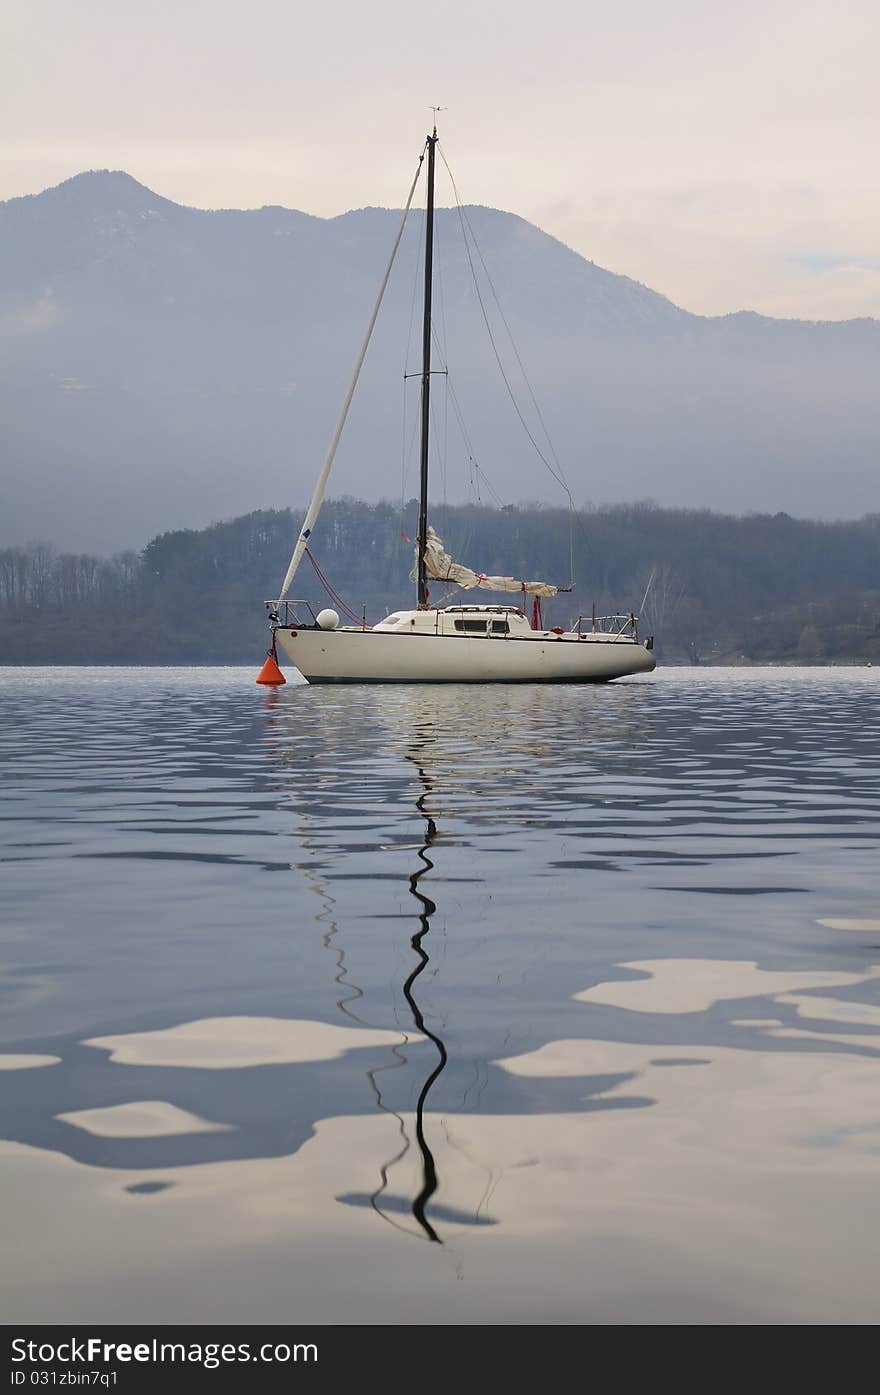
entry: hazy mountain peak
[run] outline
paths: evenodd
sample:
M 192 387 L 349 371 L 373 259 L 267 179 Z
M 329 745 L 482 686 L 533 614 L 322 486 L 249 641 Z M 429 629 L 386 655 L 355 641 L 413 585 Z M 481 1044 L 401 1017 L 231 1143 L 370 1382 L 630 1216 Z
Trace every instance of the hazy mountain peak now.
M 61 182 L 52 189 L 47 189 L 47 193 L 62 190 L 81 190 L 88 194 L 100 193 L 102 189 L 137 191 L 141 194 L 154 198 L 159 196 L 123 169 L 112 170 L 107 168 L 82 171 Z
M 140 544 L 151 534 L 308 498 L 400 216 L 398 210 L 367 208 L 324 219 L 286 208 L 198 211 L 163 198 L 125 172 L 93 169 L 38 194 L 0 204 L 0 409 L 12 478 L 4 484 L 4 542 L 50 535 L 71 547 L 101 550 Z M 481 495 L 474 459 L 504 502 L 559 496 L 513 410 L 481 314 L 487 314 L 513 392 L 536 440 L 545 440 L 521 372 L 523 363 L 577 502 L 655 498 L 659 503 L 854 516 L 873 506 L 880 427 L 875 399 L 880 323 L 866 319 L 830 324 L 775 320 L 747 311 L 716 318 L 693 315 L 644 285 L 596 265 L 516 214 L 476 205 L 437 210 L 435 327 L 456 402 L 446 411 L 443 380 L 437 382 L 433 479 L 450 501 Z M 414 211 L 402 243 L 334 472 L 333 493 L 397 499 L 414 484 L 413 461 L 401 458 L 401 379 L 417 367 L 422 212 Z M 411 443 L 418 382 L 407 383 L 406 443 Z M 461 221 L 478 240 L 468 259 Z M 472 263 L 481 285 L 482 307 L 472 281 Z M 458 433 L 458 406 L 469 438 Z
M 135 212 L 158 206 L 177 207 L 173 203 L 142 184 L 124 170 L 85 170 L 38 194 L 29 196 L 24 200 L 14 200 L 9 203 L 42 203 L 58 208 L 87 209 L 96 212 L 103 209 L 114 208 Z

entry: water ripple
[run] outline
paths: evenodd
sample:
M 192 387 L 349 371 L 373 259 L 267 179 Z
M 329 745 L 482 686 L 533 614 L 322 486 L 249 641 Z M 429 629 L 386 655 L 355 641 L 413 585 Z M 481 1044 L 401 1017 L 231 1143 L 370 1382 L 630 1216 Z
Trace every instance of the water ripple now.
M 15 1216 L 44 1245 L 23 1245 L 6 1309 L 16 1316 L 44 1313 L 61 1280 L 39 1257 L 57 1251 L 46 1196 L 84 1220 L 70 1241 L 78 1288 L 118 1321 L 147 1313 L 200 1320 L 203 1285 L 174 1277 L 175 1236 L 186 1233 L 199 1272 L 221 1273 L 239 1297 L 210 1316 L 241 1318 L 253 1292 L 260 1320 L 272 1320 L 276 1292 L 306 1316 L 315 1295 L 345 1292 L 349 1320 L 391 1319 L 421 1292 L 447 1317 L 529 1321 L 516 1285 L 539 1282 L 551 1317 L 572 1321 L 572 1293 L 590 1293 L 600 1313 L 609 1271 L 617 1272 L 616 1311 L 640 1322 L 648 1313 L 860 1318 L 880 1276 L 870 1224 L 880 1063 L 879 712 L 877 670 L 678 670 L 599 688 L 256 688 L 250 670 L 0 670 L 0 747 L 5 797 L 0 826 L 0 1113 Z M 200 1039 L 232 1021 L 241 1043 L 207 1070 L 190 1056 L 139 1059 L 88 1045 Z M 360 1044 L 339 1052 L 265 1051 L 268 1025 L 286 1043 L 304 1029 Z M 475 1274 L 477 1307 L 462 1309 L 448 1278 Z M 283 1282 L 255 1279 L 254 1253 L 269 1271 L 284 1245 Z M 389 1278 L 384 1294 L 368 1298 L 377 1265 Z M 844 1263 L 833 1236 L 860 1236 Z M 144 1300 L 140 1255 L 157 1300 Z M 834 1278 L 830 1299 L 811 1256 Z M 66 1288 L 64 1315 L 81 1316 Z

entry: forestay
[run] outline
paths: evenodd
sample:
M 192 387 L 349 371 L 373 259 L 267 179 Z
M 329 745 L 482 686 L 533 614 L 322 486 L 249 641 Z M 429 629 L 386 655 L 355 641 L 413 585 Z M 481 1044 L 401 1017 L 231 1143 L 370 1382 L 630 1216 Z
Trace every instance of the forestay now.
M 406 223 L 424 157 L 424 152 L 418 164 L 367 328 L 359 352 L 349 387 L 305 518 L 280 591 L 280 600 L 285 597 L 308 545 L 308 541 L 321 509 L 329 476 L 379 312 Z

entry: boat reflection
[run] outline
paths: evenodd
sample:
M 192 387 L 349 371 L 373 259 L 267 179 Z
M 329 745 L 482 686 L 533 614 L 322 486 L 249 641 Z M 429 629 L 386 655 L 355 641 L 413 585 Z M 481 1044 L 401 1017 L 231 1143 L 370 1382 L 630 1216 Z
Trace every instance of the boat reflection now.
M 427 1025 L 414 991 L 416 982 L 431 960 L 422 943 L 430 930 L 430 918 L 437 910 L 436 903 L 420 889 L 419 883 L 435 865 L 428 854 L 437 838 L 437 825 L 425 807 L 430 790 L 430 783 L 424 768 L 419 762 L 419 755 L 425 743 L 423 739 L 407 756 L 414 762 L 424 788 L 416 801 L 416 807 L 425 819 L 424 844 L 417 850 L 421 866 L 410 874 L 408 889 L 419 905 L 418 917 L 419 927 L 410 942 L 418 961 L 402 985 L 402 990 L 410 1009 L 416 1030 L 433 1042 L 437 1052 L 437 1061 L 423 1082 L 417 1099 L 415 1125 L 416 1140 L 422 1159 L 422 1188 L 412 1202 L 412 1214 L 429 1240 L 435 1243 L 443 1243 L 426 1213 L 426 1207 L 439 1185 L 435 1157 L 428 1143 L 425 1130 L 425 1106 L 433 1086 L 447 1065 L 448 1055 L 446 1046 L 440 1036 Z M 387 1181 L 388 1165 L 383 1170 L 383 1188 Z
M 416 849 L 420 865 L 408 876 L 409 891 L 418 904 L 418 928 L 409 941 L 418 960 L 401 986 L 417 1032 L 434 1044 L 438 1058 L 420 1086 L 415 1109 L 415 1139 L 421 1158 L 421 1186 L 417 1195 L 407 1202 L 388 1192 L 392 1172 L 410 1151 L 412 1144 L 406 1117 L 385 1102 L 379 1079 L 383 1073 L 405 1066 L 408 1059 L 403 1047 L 392 1047 L 393 1063 L 367 1070 L 366 1076 L 378 1108 L 397 1119 L 403 1146 L 380 1166 L 380 1185 L 368 1198 L 355 1194 L 342 1195 L 337 1199 L 348 1205 L 360 1205 L 367 1199 L 371 1207 L 395 1228 L 404 1229 L 389 1213 L 410 1212 L 426 1238 L 433 1243 L 443 1243 L 427 1212 L 428 1203 L 438 1190 L 439 1182 L 435 1157 L 426 1135 L 425 1109 L 431 1089 L 447 1065 L 448 1053 L 445 1042 L 427 1023 L 415 992 L 416 982 L 431 961 L 422 941 L 430 931 L 430 919 L 437 909 L 436 903 L 420 889 L 419 883 L 435 866 L 428 853 L 438 838 L 437 824 L 425 806 L 431 790 L 429 775 L 418 759 L 431 738 L 429 728 L 406 755 L 415 765 L 423 788 L 416 801 L 416 808 L 425 821 L 424 842 Z M 363 997 L 363 991 L 349 980 L 345 963 L 345 950 L 340 946 L 334 946 L 337 957 L 337 984 L 343 984 L 351 990 L 348 997 L 337 999 L 337 1007 L 350 1016 L 354 1016 L 348 1005 L 354 998 Z M 334 899 L 313 872 L 311 878 L 328 908 L 334 904 Z M 323 943 L 329 948 L 338 933 L 338 923 L 333 921 Z M 447 1207 L 447 1215 L 460 1223 L 469 1219 Z
M 430 793 L 430 778 L 418 758 L 431 739 L 429 727 L 406 755 L 415 765 L 422 787 L 415 806 L 425 821 L 424 842 L 416 849 L 420 864 L 408 877 L 409 891 L 418 904 L 418 928 L 409 941 L 418 960 L 401 986 L 417 1032 L 435 1045 L 438 1059 L 421 1084 L 415 1110 L 415 1139 L 421 1158 L 422 1185 L 417 1195 L 407 1203 L 387 1193 L 392 1171 L 409 1153 L 412 1143 L 406 1116 L 386 1103 L 379 1079 L 385 1073 L 408 1065 L 408 1057 L 402 1044 L 391 1047 L 392 1062 L 368 1069 L 365 1074 L 377 1107 L 397 1120 L 403 1146 L 380 1166 L 380 1186 L 367 1198 L 353 1193 L 337 1198 L 348 1205 L 368 1204 L 397 1229 L 405 1229 L 388 1213 L 409 1210 L 429 1242 L 443 1243 L 426 1212 L 427 1204 L 439 1187 L 436 1162 L 425 1131 L 425 1108 L 431 1089 L 449 1061 L 446 1045 L 438 1034 L 427 1025 L 415 993 L 416 982 L 430 961 L 422 942 L 430 930 L 430 919 L 437 909 L 435 902 L 418 888 L 421 880 L 435 866 L 428 854 L 438 835 L 434 818 L 427 812 L 426 803 Z M 344 944 L 339 939 L 340 924 L 335 914 L 336 901 L 323 877 L 307 864 L 302 869 L 307 882 L 321 901 L 322 908 L 314 919 L 323 926 L 322 943 L 336 955 L 335 983 L 345 992 L 335 1000 L 338 1010 L 361 1026 L 372 1026 L 350 1006 L 364 997 L 364 989 L 350 979 Z M 267 707 L 270 712 L 277 702 L 278 693 L 268 694 Z M 302 844 L 313 851 L 307 831 L 303 833 Z
M 423 946 L 423 941 L 430 929 L 430 916 L 437 910 L 435 902 L 419 890 L 419 880 L 435 866 L 427 854 L 437 835 L 435 821 L 429 815 L 426 819 L 425 844 L 418 852 L 423 866 L 411 875 L 409 884 L 411 893 L 420 904 L 418 932 L 412 936 L 411 943 L 419 961 L 403 984 L 403 991 L 411 1010 L 416 1028 L 433 1042 L 437 1050 L 437 1063 L 427 1077 L 419 1094 L 416 1107 L 416 1137 L 423 1161 L 423 1185 L 412 1206 L 413 1215 L 431 1241 L 438 1242 L 439 1237 L 425 1214 L 427 1203 L 437 1190 L 438 1182 L 435 1160 L 426 1138 L 424 1124 L 424 1110 L 431 1089 L 446 1066 L 448 1059 L 447 1049 L 441 1038 L 428 1027 L 413 991 L 416 981 L 429 962 L 429 957 Z M 424 812 L 425 793 L 417 801 L 420 811 Z M 424 779 L 424 772 L 419 766 L 419 773 Z

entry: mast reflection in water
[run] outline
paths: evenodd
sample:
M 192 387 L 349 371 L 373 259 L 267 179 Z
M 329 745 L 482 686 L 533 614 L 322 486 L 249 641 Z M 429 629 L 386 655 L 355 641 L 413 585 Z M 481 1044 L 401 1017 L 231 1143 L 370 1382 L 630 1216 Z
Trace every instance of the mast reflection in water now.
M 385 1073 L 398 1070 L 409 1063 L 405 1042 L 392 1048 L 393 1063 L 371 1068 L 365 1073 L 378 1108 L 397 1119 L 403 1146 L 380 1167 L 380 1184 L 370 1196 L 351 1193 L 336 1198 L 347 1205 L 369 1205 L 391 1225 L 408 1233 L 389 1213 L 410 1211 L 425 1237 L 433 1243 L 444 1243 L 427 1213 L 428 1204 L 439 1188 L 436 1161 L 425 1132 L 425 1109 L 431 1090 L 448 1063 L 447 1047 L 441 1037 L 428 1026 L 414 987 L 431 960 L 423 943 L 431 928 L 430 921 L 437 909 L 435 902 L 420 889 L 419 883 L 435 866 L 428 853 L 438 838 L 437 824 L 425 806 L 431 793 L 431 778 L 420 759 L 433 738 L 423 730 L 418 741 L 402 754 L 415 765 L 422 789 L 414 805 L 424 822 L 423 842 L 415 849 L 420 864 L 408 877 L 408 891 L 418 904 L 418 928 L 409 941 L 418 961 L 401 985 L 416 1031 L 436 1049 L 436 1060 L 420 1087 L 415 1112 L 415 1139 L 421 1158 L 422 1186 L 411 1202 L 387 1193 L 391 1172 L 411 1150 L 412 1142 L 405 1114 L 386 1101 L 379 1079 Z M 354 1002 L 364 1002 L 365 990 L 351 978 L 339 932 L 336 901 L 321 870 L 304 862 L 299 869 L 322 904 L 315 918 L 321 927 L 323 946 L 334 954 L 336 964 L 335 983 L 345 993 L 335 1001 L 340 1012 L 364 1028 L 377 1026 L 354 1009 Z M 321 861 L 319 844 L 305 828 L 299 832 L 303 845 Z M 267 693 L 266 709 L 274 727 L 278 693 Z M 286 743 L 281 728 L 276 728 L 276 753 L 281 755 Z M 451 1210 L 448 1217 L 460 1223 L 473 1223 L 474 1219 Z M 482 1224 L 492 1223 L 485 1217 Z
M 430 916 L 436 912 L 436 904 L 419 889 L 419 882 L 434 865 L 427 854 L 437 837 L 436 825 L 431 815 L 426 815 L 425 841 L 418 854 L 423 866 L 410 876 L 409 885 L 411 893 L 420 904 L 419 919 L 419 930 L 412 936 L 411 943 L 419 961 L 403 985 L 403 991 L 411 1010 L 416 1028 L 434 1043 L 438 1054 L 437 1063 L 424 1082 L 418 1098 L 416 1110 L 416 1137 L 423 1161 L 423 1187 L 413 1203 L 412 1211 L 414 1216 L 431 1241 L 440 1242 L 439 1237 L 426 1215 L 426 1205 L 438 1187 L 435 1159 L 426 1139 L 424 1128 L 424 1109 L 430 1090 L 445 1067 L 448 1059 L 446 1047 L 440 1037 L 428 1028 L 413 991 L 415 983 L 429 962 L 429 957 L 424 948 L 423 941 L 430 929 Z M 416 803 L 420 813 L 425 814 L 425 802 L 428 792 L 426 788 Z M 417 764 L 419 776 L 427 786 L 427 780 L 424 769 Z
M 438 837 L 436 823 L 424 807 L 430 791 L 428 776 L 415 754 L 407 753 L 407 759 L 414 761 L 424 788 L 415 805 L 425 820 L 424 840 L 417 853 L 422 865 L 409 876 L 409 891 L 419 904 L 418 918 L 419 928 L 409 941 L 419 960 L 401 986 L 417 1031 L 433 1043 L 437 1052 L 437 1060 L 421 1087 L 416 1106 L 415 1131 L 416 1141 L 422 1160 L 422 1187 L 411 1203 L 411 1212 L 427 1238 L 434 1243 L 443 1243 L 426 1212 L 427 1205 L 439 1186 L 435 1158 L 426 1136 L 424 1122 L 425 1105 L 432 1088 L 448 1062 L 447 1049 L 442 1039 L 428 1027 L 414 992 L 414 985 L 431 960 L 422 942 L 430 930 L 430 918 L 437 911 L 436 903 L 419 889 L 419 882 L 435 865 L 427 853 Z M 385 1196 L 391 1169 L 403 1159 L 411 1145 L 404 1118 L 385 1104 L 376 1079 L 378 1071 L 372 1070 L 368 1076 L 379 1107 L 395 1115 L 400 1125 L 403 1147 L 380 1168 L 381 1185 L 370 1197 L 371 1206 L 391 1224 L 396 1224 L 385 1211 L 392 1199 Z M 399 1057 L 398 1064 L 405 1064 L 406 1058 L 397 1047 L 393 1053 Z M 361 1198 L 346 1196 L 339 1200 L 356 1204 Z M 415 750 L 422 750 L 422 742 Z

